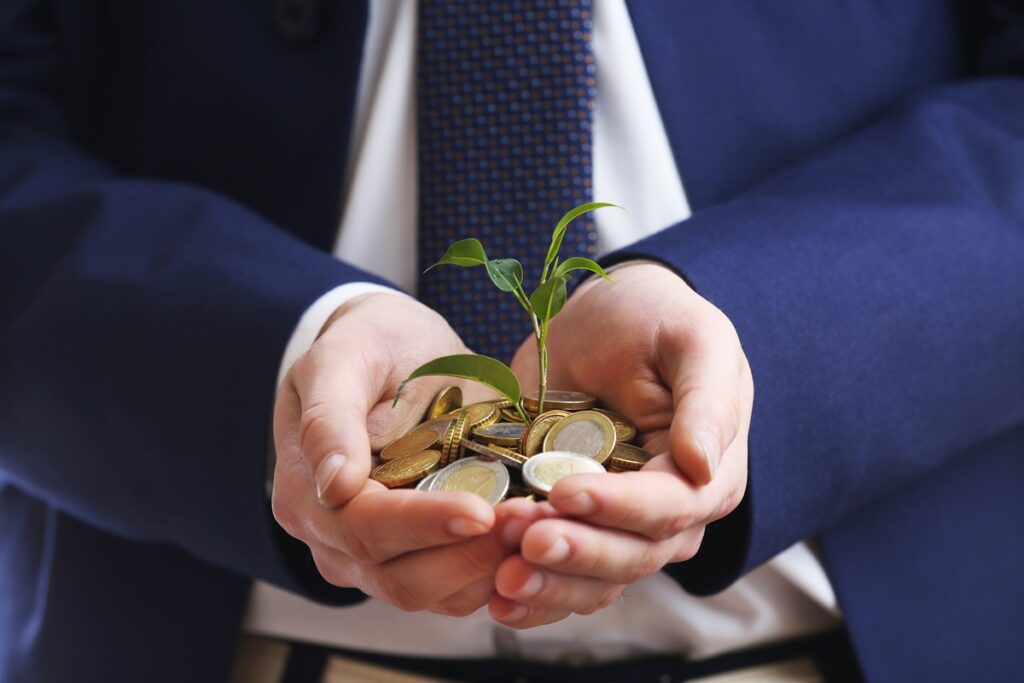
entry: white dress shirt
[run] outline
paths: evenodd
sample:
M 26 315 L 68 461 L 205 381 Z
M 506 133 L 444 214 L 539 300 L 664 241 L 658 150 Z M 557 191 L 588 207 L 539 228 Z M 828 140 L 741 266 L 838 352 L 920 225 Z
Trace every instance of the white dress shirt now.
M 464 618 L 403 612 L 373 599 L 351 607 L 329 608 L 256 581 L 242 629 L 250 633 L 354 649 L 413 656 L 458 657 L 520 656 L 543 661 L 601 661 L 653 653 L 675 653 L 696 659 L 827 629 L 840 622 L 836 599 L 823 569 L 806 544 L 800 542 L 717 595 L 703 599 L 688 595 L 667 574 L 656 574 L 626 588 L 620 601 L 599 612 L 524 631 L 514 631 L 490 620 L 486 608 Z M 416 221 L 415 1 L 372 0 L 362 65 L 347 179 L 345 207 L 334 252 L 337 257 L 390 280 L 411 293 L 416 290 Z M 594 200 L 618 203 L 629 210 L 596 212 L 599 253 L 605 253 L 687 219 L 690 212 L 624 0 L 595 0 L 593 37 L 598 89 L 594 125 Z M 367 283 L 348 283 L 325 294 L 304 313 L 286 349 L 281 375 L 311 344 L 326 318 L 348 297 L 385 288 Z

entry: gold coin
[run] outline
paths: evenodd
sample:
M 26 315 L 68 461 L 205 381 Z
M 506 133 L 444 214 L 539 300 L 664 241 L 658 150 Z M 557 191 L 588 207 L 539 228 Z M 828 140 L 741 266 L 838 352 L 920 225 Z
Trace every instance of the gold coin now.
M 510 447 L 518 446 L 521 438 L 526 429 L 525 425 L 521 423 L 501 422 L 497 422 L 490 425 L 479 427 L 473 430 L 472 435 L 475 440 L 494 445 Z
M 441 443 L 441 434 L 435 429 L 428 426 L 425 422 L 404 435 L 393 441 L 381 450 L 380 458 L 385 461 L 390 461 L 427 450 Z
M 596 397 L 585 393 L 579 392 L 548 390 L 545 395 L 544 407 L 545 411 L 555 409 L 573 412 L 587 410 L 594 407 L 597 401 Z M 533 391 L 523 396 L 523 404 L 525 409 L 534 414 L 538 413 L 539 391 Z
M 608 463 L 610 471 L 633 471 L 640 470 L 653 456 L 651 453 L 637 446 L 624 443 L 618 443 L 611 455 Z
M 462 394 L 461 389 L 457 386 L 452 385 L 445 388 L 436 396 L 427 413 L 426 420 L 432 420 L 458 409 L 462 406 Z
M 461 443 L 464 449 L 478 454 L 489 459 L 497 461 L 502 463 L 509 467 L 520 469 L 527 458 L 518 452 L 511 449 L 495 445 L 487 445 L 478 443 L 469 439 L 464 438 Z
M 569 412 L 561 410 L 550 410 L 536 417 L 524 433 L 520 442 L 520 450 L 526 458 L 535 455 L 543 449 L 544 438 L 548 432 L 556 423 L 569 416 Z
M 489 425 L 497 422 L 500 416 L 500 411 L 492 402 L 481 402 L 472 404 L 462 409 L 469 412 L 468 425 L 469 429 L 473 429 Z
M 490 402 L 499 410 L 503 410 L 507 408 L 512 408 L 513 404 L 512 400 L 506 399 L 497 399 Z
M 469 428 L 474 428 L 491 424 L 498 421 L 501 414 L 500 410 L 491 402 L 480 402 L 461 407 L 461 409 L 445 415 L 445 417 L 454 417 L 464 411 L 468 411 L 469 415 Z
M 466 433 L 471 415 L 469 410 L 463 409 L 458 412 L 445 434 L 442 443 L 442 452 L 441 465 L 446 466 L 461 457 L 461 440 Z
M 606 471 L 601 464 L 589 457 L 575 453 L 558 451 L 540 453 L 526 461 L 523 467 L 522 474 L 524 483 L 537 493 L 547 495 L 559 480 L 567 476 L 578 473 L 601 473 Z
M 506 407 L 501 410 L 501 419 L 506 421 L 513 422 L 522 423 L 522 417 L 515 409 L 510 407 Z
M 593 410 L 609 417 L 615 427 L 616 433 L 617 441 L 621 443 L 632 441 L 636 436 L 637 431 L 635 425 L 629 420 L 623 416 L 609 410 L 598 408 L 594 408 Z
M 617 442 L 614 425 L 608 417 L 600 413 L 588 410 L 575 413 L 555 424 L 544 437 L 544 451 L 566 451 L 585 455 L 602 464 L 609 458 Z
M 384 463 L 373 470 L 370 477 L 390 488 L 404 486 L 419 480 L 437 468 L 441 458 L 441 453 L 435 450 L 428 450 L 395 459 Z

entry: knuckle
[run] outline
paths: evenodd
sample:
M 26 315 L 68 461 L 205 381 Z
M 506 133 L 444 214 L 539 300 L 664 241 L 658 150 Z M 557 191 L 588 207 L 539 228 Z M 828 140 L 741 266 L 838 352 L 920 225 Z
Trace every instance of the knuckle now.
M 339 537 L 344 552 L 354 560 L 363 564 L 376 564 L 379 560 L 359 535 L 349 530 L 341 531 Z
M 689 535 L 683 539 L 681 544 L 673 557 L 673 561 L 687 561 L 695 557 L 699 551 L 701 546 L 704 534 L 704 528 L 702 527 L 695 533 Z
M 742 498 L 742 491 L 734 489 L 728 492 L 721 500 L 714 511 L 711 520 L 712 521 L 720 519 L 726 516 L 735 510 L 738 506 Z
M 311 549 L 312 557 L 317 570 L 325 581 L 335 586 L 342 586 L 346 585 L 345 577 L 339 568 L 321 553 Z
M 632 583 L 645 578 L 659 571 L 662 567 L 662 563 L 650 552 L 645 552 L 637 561 L 628 567 L 626 574 L 627 583 Z
M 691 523 L 689 516 L 682 513 L 676 513 L 662 518 L 655 523 L 652 528 L 650 537 L 655 540 L 662 541 L 673 538 L 684 532 L 690 527 Z
M 624 497 L 617 497 L 617 499 L 609 512 L 609 516 L 613 525 L 628 529 L 636 528 L 647 516 L 647 501 L 632 496 Z
M 285 502 L 282 497 L 275 492 L 271 499 L 271 507 L 274 518 L 278 524 L 291 536 L 298 538 L 298 535 L 300 527 L 298 518 L 294 513 L 290 505 Z
M 299 447 L 303 454 L 308 454 L 308 449 L 313 441 L 318 437 L 322 426 L 326 425 L 331 413 L 329 405 L 322 402 L 315 402 L 303 407 L 299 420 Z
M 487 602 L 474 603 L 463 600 L 447 600 L 442 602 L 430 611 L 448 616 L 457 617 L 463 617 L 474 613 Z
M 478 544 L 473 544 L 471 548 L 462 553 L 462 566 L 465 572 L 475 577 L 486 576 L 494 573 L 498 562 L 503 558 L 499 555 L 487 552 L 483 552 L 483 547 Z
M 413 612 L 422 610 L 425 606 L 411 588 L 403 581 L 389 577 L 382 580 L 380 586 L 380 598 L 384 601 L 401 610 L 407 612 Z

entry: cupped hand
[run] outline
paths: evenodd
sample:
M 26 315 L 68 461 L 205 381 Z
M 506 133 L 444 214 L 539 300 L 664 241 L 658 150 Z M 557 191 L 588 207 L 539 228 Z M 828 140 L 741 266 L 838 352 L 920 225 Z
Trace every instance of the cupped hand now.
M 398 385 L 419 365 L 438 356 L 467 352 L 460 339 L 438 314 L 412 299 L 397 294 L 375 293 L 353 299 L 333 315 L 310 350 L 293 365 L 279 389 L 274 414 L 275 465 L 272 504 L 275 519 L 288 533 L 308 545 L 320 574 L 333 585 L 355 588 L 407 611 L 427 609 L 452 614 L 466 614 L 486 604 L 493 590 L 493 576 L 499 563 L 511 551 L 501 543 L 499 516 L 483 499 L 470 493 L 426 493 L 413 490 L 390 490 L 370 479 L 371 449 L 378 449 L 415 425 L 422 417 L 442 381 L 424 378 L 406 386 L 396 407 L 390 406 Z
M 549 341 L 549 387 L 589 392 L 636 423 L 646 449 L 658 455 L 639 472 L 610 475 L 574 475 L 558 483 L 540 509 L 540 518 L 522 531 L 520 552 L 504 560 L 495 576 L 497 593 L 489 604 L 493 618 L 520 629 L 555 621 L 574 613 L 592 613 L 616 600 L 625 586 L 662 569 L 667 563 L 687 560 L 697 553 L 707 524 L 728 514 L 739 504 L 746 486 L 748 436 L 753 397 L 751 372 L 733 326 L 721 312 L 697 294 L 672 271 L 654 264 L 635 264 L 614 271 L 615 286 L 596 280 L 580 287 L 551 326 Z M 536 350 L 532 339 L 524 342 L 512 365 L 525 385 L 536 385 Z

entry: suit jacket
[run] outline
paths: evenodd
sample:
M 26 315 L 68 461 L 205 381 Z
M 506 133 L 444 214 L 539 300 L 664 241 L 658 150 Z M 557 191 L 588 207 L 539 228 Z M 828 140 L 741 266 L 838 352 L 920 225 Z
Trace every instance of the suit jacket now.
M 230 665 L 250 579 L 254 576 L 339 605 L 362 597 L 320 581 L 304 549 L 278 532 L 264 497 L 264 461 L 277 365 L 297 317 L 319 294 L 344 281 L 376 279 L 327 255 L 339 218 L 343 169 L 367 11 L 364 3 L 262 2 L 11 0 L 0 5 L 0 677 L 4 680 L 220 680 Z M 758 393 L 750 440 L 750 490 L 737 512 L 711 526 L 697 559 L 668 569 L 690 592 L 713 593 L 796 540 L 817 534 L 863 669 L 870 680 L 1009 680 L 1021 666 L 1024 553 L 1017 527 L 1024 515 L 1024 23 L 1019 4 L 929 1 L 747 3 L 722 1 L 701 3 L 632 2 L 630 13 L 695 216 L 606 259 L 656 258 L 675 268 L 734 321 L 753 367 Z

